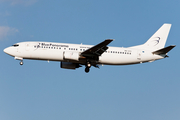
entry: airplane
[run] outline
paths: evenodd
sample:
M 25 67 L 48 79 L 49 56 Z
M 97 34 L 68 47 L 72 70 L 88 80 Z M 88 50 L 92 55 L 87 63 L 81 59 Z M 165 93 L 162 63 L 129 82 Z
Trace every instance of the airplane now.
M 20 65 L 23 65 L 23 59 L 39 60 L 54 61 L 58 61 L 60 62 L 60 66 L 61 68 L 70 69 L 75 69 L 80 67 L 85 66 L 85 71 L 87 74 L 90 70 L 91 66 L 98 68 L 99 68 L 99 65 L 126 65 L 143 63 L 147 62 L 151 62 L 168 57 L 167 54 L 169 51 L 175 47 L 175 45 L 171 45 L 167 47 L 164 47 L 171 27 L 171 24 L 164 23 L 144 44 L 125 48 L 123 47 L 112 47 L 106 46 L 114 40 L 112 39 L 107 39 L 100 43 L 96 45 L 72 44 L 65 43 L 43 42 L 34 42 L 36 41 L 23 42 L 17 43 L 11 46 L 4 49 L 4 52 L 9 55 L 14 57 L 14 59 L 19 60 L 20 60 Z

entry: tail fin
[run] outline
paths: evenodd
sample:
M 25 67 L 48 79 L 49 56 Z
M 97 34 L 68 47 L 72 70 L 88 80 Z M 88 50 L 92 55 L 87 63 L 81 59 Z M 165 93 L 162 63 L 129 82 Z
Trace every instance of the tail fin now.
M 145 44 L 137 46 L 132 47 L 134 48 L 145 49 L 154 51 L 164 48 L 166 42 L 171 26 L 171 24 L 163 24 L 149 39 Z
M 148 49 L 157 50 L 163 48 L 164 48 L 168 35 L 171 27 L 171 24 L 163 24 L 159 30 L 155 33 L 154 34 L 143 46 L 147 47 Z

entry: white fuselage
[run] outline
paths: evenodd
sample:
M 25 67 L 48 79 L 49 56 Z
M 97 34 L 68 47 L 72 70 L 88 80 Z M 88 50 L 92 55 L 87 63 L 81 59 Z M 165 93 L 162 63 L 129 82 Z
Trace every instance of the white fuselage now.
M 78 56 L 82 52 L 92 47 L 92 45 L 72 44 L 63 43 L 43 42 L 20 42 L 22 43 L 18 43 L 17 42 L 18 46 L 12 46 L 5 49 L 6 50 L 3 51 L 19 60 L 24 59 L 44 60 L 51 61 L 59 61 L 72 62 L 76 63 L 85 64 L 82 58 L 75 59 L 65 59 L 65 53 L 68 53 L 70 58 L 71 57 L 71 53 L 76 53 Z M 141 63 L 146 62 L 151 62 L 155 60 L 164 58 L 165 55 L 158 55 L 152 54 L 152 51 L 132 48 L 113 47 L 109 47 L 99 58 L 99 61 L 97 61 L 97 64 L 116 65 L 124 65 Z
M 107 45 L 113 41 L 113 39 L 107 39 L 100 43 L 96 45 L 71 44 L 64 43 L 42 42 L 23 42 L 15 44 L 12 46 L 5 49 L 4 48 L 4 52 L 14 57 L 18 60 L 21 60 L 20 65 L 23 65 L 23 59 L 45 60 L 50 61 L 61 61 L 61 65 L 60 63 L 61 68 L 70 69 L 75 69 L 80 67 L 85 66 L 85 72 L 88 73 L 90 69 L 88 69 L 92 66 L 98 68 L 99 63 L 100 64 L 111 65 L 125 65 L 142 63 L 146 62 L 150 62 L 167 57 L 167 53 L 176 46 L 170 45 L 172 46 L 165 47 L 165 45 L 171 26 L 171 24 L 163 24 L 144 44 L 136 46 L 126 48 L 120 47 L 108 47 Z

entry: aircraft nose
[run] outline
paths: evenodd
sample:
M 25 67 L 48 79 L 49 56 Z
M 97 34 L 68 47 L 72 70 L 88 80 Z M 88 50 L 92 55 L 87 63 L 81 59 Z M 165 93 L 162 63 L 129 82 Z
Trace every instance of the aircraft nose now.
M 8 48 L 6 48 L 3 50 L 7 55 L 8 51 Z
M 9 47 L 8 47 L 3 50 L 6 54 L 10 54 L 11 52 Z

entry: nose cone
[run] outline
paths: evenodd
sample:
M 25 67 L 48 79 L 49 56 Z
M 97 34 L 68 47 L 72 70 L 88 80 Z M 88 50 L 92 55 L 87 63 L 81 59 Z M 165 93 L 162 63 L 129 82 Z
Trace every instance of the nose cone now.
M 7 55 L 8 53 L 8 48 L 6 48 L 3 50 Z
M 9 47 L 8 47 L 3 50 L 6 54 L 11 55 L 13 55 L 13 52 L 11 48 Z

